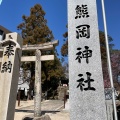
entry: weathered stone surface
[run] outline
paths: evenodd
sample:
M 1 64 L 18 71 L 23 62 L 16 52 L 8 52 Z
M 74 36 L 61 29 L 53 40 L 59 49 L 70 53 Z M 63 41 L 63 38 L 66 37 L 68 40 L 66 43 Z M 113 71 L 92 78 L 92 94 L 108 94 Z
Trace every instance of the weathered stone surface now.
M 36 50 L 36 55 L 35 70 L 35 85 L 34 90 L 35 94 L 34 101 L 34 117 L 40 117 L 41 115 L 41 93 L 42 95 L 41 88 L 41 58 L 40 60 L 41 55 L 41 51 L 40 50 Z
M 3 46 L 5 46 L 4 48 L 2 61 L 0 77 L 0 108 L 0 120 L 13 120 L 14 118 L 14 113 L 16 100 L 17 90 L 19 74 L 20 62 L 22 50 L 21 49 L 17 49 L 17 45 L 22 47 L 22 38 L 16 33 L 9 33 L 11 34 L 7 34 L 6 39 Z M 13 38 L 11 42 L 9 36 L 11 36 Z M 19 44 L 15 45 L 15 43 L 16 41 Z M 15 42 L 13 42 L 14 40 Z
M 49 42 L 42 44 L 28 45 L 23 45 L 22 47 L 22 51 L 35 51 L 37 49 L 41 50 L 45 51 L 43 50 L 48 50 L 55 49 L 53 48 L 59 44 L 59 42 L 60 41 L 56 40 L 52 42 Z M 0 48 L 0 54 L 3 50 L 3 47 Z
M 105 98 L 104 94 L 103 77 L 101 63 L 100 45 L 99 40 L 99 36 L 97 18 L 96 0 L 68 0 L 68 35 L 69 63 L 69 88 L 70 88 L 69 92 L 70 98 L 69 97 L 70 105 L 70 120 L 107 120 L 106 113 Z
M 21 58 L 21 62 L 30 61 L 35 61 L 36 60 L 36 56 L 24 56 L 22 57 Z M 40 57 L 41 61 L 43 61 L 54 60 L 54 55 L 43 55 L 42 57 L 41 55 L 41 59 Z

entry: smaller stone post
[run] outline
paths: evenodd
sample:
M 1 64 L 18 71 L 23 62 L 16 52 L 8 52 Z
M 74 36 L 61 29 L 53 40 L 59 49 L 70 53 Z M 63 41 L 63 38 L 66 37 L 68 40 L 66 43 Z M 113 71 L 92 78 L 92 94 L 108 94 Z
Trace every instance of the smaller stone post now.
M 19 87 L 18 93 L 18 97 L 17 95 L 18 101 L 18 106 L 20 106 L 20 99 L 21 93 L 21 89 Z
M 41 60 L 40 59 L 41 55 L 41 51 L 40 50 L 36 50 L 36 55 L 35 70 L 35 85 L 34 90 L 35 94 L 34 103 L 34 118 L 40 117 L 41 115 L 41 93 L 42 95 L 41 90 Z
M 16 33 L 11 33 L 6 35 L 6 40 L 2 41 L 2 43 L 1 43 L 4 48 L 3 53 L 1 68 L 0 81 L 0 120 L 14 120 L 15 105 L 16 101 L 17 90 L 19 75 L 20 64 L 22 49 L 21 51 L 22 43 L 22 38 Z

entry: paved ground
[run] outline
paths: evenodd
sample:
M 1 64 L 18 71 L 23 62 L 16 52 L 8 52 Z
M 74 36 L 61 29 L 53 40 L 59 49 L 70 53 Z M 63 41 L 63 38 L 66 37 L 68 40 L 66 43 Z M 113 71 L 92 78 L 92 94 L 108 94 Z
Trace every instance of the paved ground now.
M 57 100 L 45 100 L 47 101 L 43 101 L 41 105 L 42 114 L 48 114 L 50 116 L 51 120 L 70 120 L 69 116 L 69 112 L 68 111 L 63 109 L 63 105 L 64 105 L 63 101 Z M 33 116 L 34 112 L 34 101 L 32 100 L 28 100 L 30 101 L 21 101 L 19 108 L 17 105 L 17 101 L 16 103 L 16 107 L 14 120 L 23 120 L 21 119 L 25 116 Z

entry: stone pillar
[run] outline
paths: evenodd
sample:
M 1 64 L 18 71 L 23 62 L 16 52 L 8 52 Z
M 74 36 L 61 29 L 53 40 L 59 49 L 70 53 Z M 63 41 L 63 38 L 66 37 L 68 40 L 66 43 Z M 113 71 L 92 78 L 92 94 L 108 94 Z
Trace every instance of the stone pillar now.
M 107 120 L 106 111 L 105 101 L 104 90 L 103 78 L 101 62 L 100 46 L 99 39 L 98 24 L 97 17 L 96 0 L 68 0 L 68 35 L 69 63 L 69 91 L 70 99 L 69 97 L 70 107 L 70 120 Z
M 107 116 L 107 120 L 113 120 L 114 116 L 112 115 L 114 114 L 113 109 L 113 105 L 112 100 L 106 100 L 106 104 Z M 118 119 L 119 119 L 119 118 L 118 117 Z
M 21 56 L 22 50 L 21 51 L 22 43 L 22 38 L 16 33 L 11 33 L 6 35 L 6 40 L 2 42 L 2 46 L 4 47 L 3 54 L 2 62 L 1 66 L 0 83 L 0 120 L 13 120 L 14 118 L 15 107 L 17 91 L 18 82 L 19 76 L 19 72 Z
M 41 51 L 40 50 L 36 50 L 36 54 L 35 69 L 35 85 L 34 90 L 35 94 L 34 103 L 34 117 L 37 118 L 35 117 L 40 117 L 41 115 L 41 93 L 42 95 L 41 88 L 41 60 L 40 59 L 41 55 Z

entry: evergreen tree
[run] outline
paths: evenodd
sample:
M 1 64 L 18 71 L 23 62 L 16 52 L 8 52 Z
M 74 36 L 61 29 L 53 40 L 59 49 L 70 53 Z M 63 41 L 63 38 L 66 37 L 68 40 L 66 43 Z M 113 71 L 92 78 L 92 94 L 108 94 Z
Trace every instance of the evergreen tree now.
M 43 43 L 50 42 L 54 39 L 52 32 L 47 25 L 47 20 L 43 17 L 45 17 L 45 13 L 40 4 L 36 4 L 35 6 L 30 9 L 30 16 L 26 16 L 24 15 L 22 16 L 23 22 L 17 26 L 18 30 L 20 30 L 23 38 L 23 43 L 24 45 L 29 44 L 27 45 L 34 44 L 39 44 Z M 47 51 L 43 52 L 42 50 L 42 55 L 51 54 L 55 55 L 55 60 L 53 61 L 42 62 L 42 85 L 45 86 L 43 90 L 44 91 L 48 91 L 48 89 L 53 90 L 51 91 L 52 93 L 54 89 L 57 89 L 58 83 L 61 76 L 65 76 L 64 75 L 61 64 L 59 60 L 56 56 L 56 55 L 55 51 L 51 50 L 52 51 Z M 34 87 L 35 71 L 35 63 L 33 62 L 28 63 L 30 64 L 26 63 L 22 64 L 25 70 L 30 69 L 32 78 L 31 77 L 30 85 L 30 89 L 29 93 Z M 35 52 L 24 52 L 23 55 L 35 55 Z M 53 85 L 49 86 L 50 81 L 52 81 L 52 84 Z M 53 86 L 57 85 L 56 86 L 56 87 Z
M 35 6 L 30 9 L 30 16 L 26 16 L 24 15 L 22 16 L 23 22 L 20 24 L 19 24 L 17 28 L 19 29 L 17 30 L 21 30 L 21 32 L 23 39 L 24 39 L 23 44 L 36 44 L 48 42 L 52 41 L 54 38 L 52 32 L 48 27 L 47 24 L 47 20 L 43 17 L 45 17 L 45 13 L 40 4 L 36 4 Z

